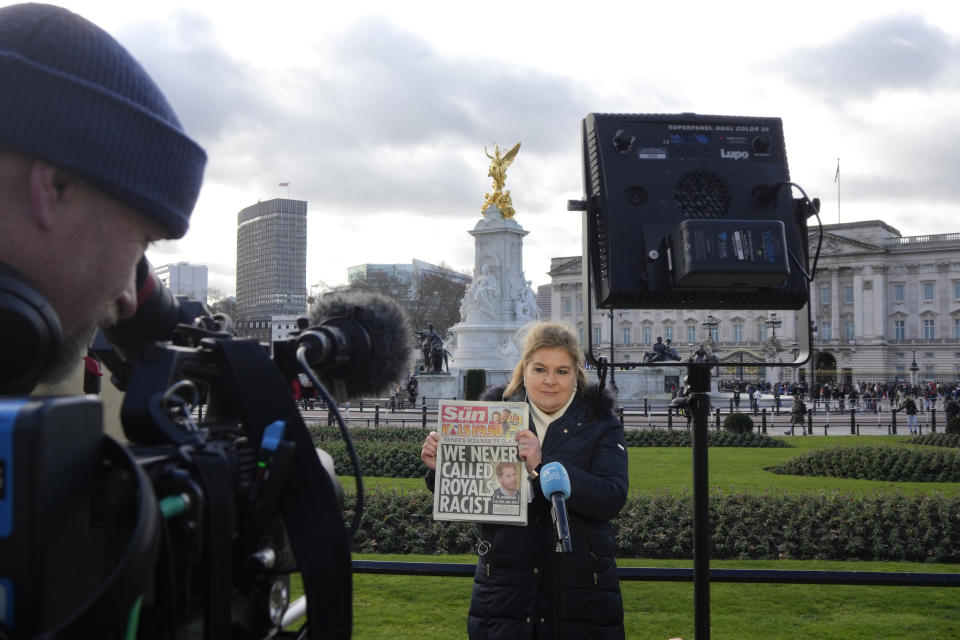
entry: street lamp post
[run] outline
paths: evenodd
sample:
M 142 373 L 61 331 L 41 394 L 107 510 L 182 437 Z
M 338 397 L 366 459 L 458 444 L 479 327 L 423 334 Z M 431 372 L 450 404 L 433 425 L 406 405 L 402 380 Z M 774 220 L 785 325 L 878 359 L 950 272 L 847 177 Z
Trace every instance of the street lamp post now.
M 814 344 L 819 335 L 818 328 L 815 322 L 810 326 L 811 336 L 810 372 L 809 389 L 809 396 L 812 401 L 815 381 L 815 354 L 816 352 Z
M 771 336 L 768 340 L 770 347 L 774 354 L 774 359 L 779 354 L 780 346 L 776 336 L 776 329 L 782 326 L 783 321 L 778 316 L 776 312 L 770 312 L 767 319 L 763 322 L 767 326 L 771 328 Z M 780 368 L 777 366 L 777 373 L 779 377 Z
M 796 339 L 791 342 L 791 348 L 792 360 L 796 361 L 799 350 L 799 343 Z M 799 369 L 795 369 L 793 377 L 793 381 L 794 385 L 799 384 Z
M 610 383 L 611 387 L 615 392 L 617 389 L 615 378 L 615 368 L 614 364 L 615 360 L 615 349 L 614 345 L 615 341 L 614 326 L 614 310 L 611 309 L 603 312 L 603 315 L 609 317 L 610 321 L 610 377 L 611 375 Z M 622 317 L 623 311 L 617 311 L 617 317 Z
M 717 333 L 717 328 L 720 322 L 718 318 L 709 313 L 702 324 L 707 330 L 707 337 L 706 344 L 712 356 L 716 357 L 717 345 L 718 340 L 714 338 L 715 333 Z M 717 369 L 717 376 L 719 381 L 720 368 L 718 364 Z
M 716 341 L 714 337 L 716 331 L 719 324 L 719 319 L 708 313 L 708 314 L 702 324 L 707 331 L 707 338 L 706 342 L 710 349 L 711 353 L 715 352 L 716 346 Z
M 912 363 L 910 367 L 911 377 L 911 386 L 916 388 L 917 384 L 917 372 L 919 371 L 919 367 L 916 361 L 915 348 L 912 352 Z

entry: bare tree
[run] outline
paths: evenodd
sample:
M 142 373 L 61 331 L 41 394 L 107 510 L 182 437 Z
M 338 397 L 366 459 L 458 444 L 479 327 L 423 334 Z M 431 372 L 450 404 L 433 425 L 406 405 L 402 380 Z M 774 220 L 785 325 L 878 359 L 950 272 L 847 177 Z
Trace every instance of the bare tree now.
M 222 313 L 227 315 L 236 323 L 239 319 L 237 315 L 238 311 L 237 301 L 235 296 L 228 296 L 222 291 L 218 289 L 208 289 L 207 296 L 207 305 L 212 313 Z
M 422 329 L 431 321 L 439 334 L 445 335 L 449 327 L 460 321 L 459 308 L 465 292 L 465 284 L 456 281 L 434 272 L 422 272 L 418 281 L 412 282 L 395 274 L 381 271 L 371 271 L 363 278 L 355 280 L 340 290 L 347 291 L 369 291 L 379 293 L 394 299 L 405 313 L 412 327 Z M 454 273 L 451 268 L 440 265 Z
M 466 287 L 464 283 L 455 281 L 435 273 L 425 273 L 418 284 L 413 298 L 410 304 L 410 319 L 415 327 L 424 327 L 427 323 L 432 322 L 438 332 L 445 336 L 449 328 L 460 321 L 460 305 L 464 296 Z

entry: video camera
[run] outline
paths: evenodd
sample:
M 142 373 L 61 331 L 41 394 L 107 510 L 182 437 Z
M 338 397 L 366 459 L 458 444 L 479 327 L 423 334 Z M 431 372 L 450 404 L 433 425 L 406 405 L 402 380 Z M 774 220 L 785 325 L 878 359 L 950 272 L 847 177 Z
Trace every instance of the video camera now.
M 394 386 L 409 367 L 411 330 L 396 303 L 381 296 L 336 296 L 319 302 L 290 338 L 273 343 L 272 351 L 253 339 L 233 337 L 229 317 L 210 314 L 204 305 L 170 295 L 143 259 L 138 267 L 139 307 L 136 314 L 96 338 L 93 349 L 112 372 L 114 382 L 125 394 L 120 417 L 127 446 L 103 434 L 101 402 L 94 396 L 32 398 L 0 395 L 0 637 L 84 637 L 193 638 L 348 638 L 351 632 L 351 570 L 348 532 L 343 521 L 343 495 L 329 456 L 315 447 L 291 392 L 292 380 L 304 372 L 335 411 L 336 403 L 323 386 L 331 384 L 341 399 Z M 290 573 L 300 572 L 306 597 L 306 624 L 296 631 L 282 631 L 289 623 Z M 359 465 L 343 420 L 336 414 L 356 469 L 357 499 L 353 529 L 360 521 L 363 496 Z

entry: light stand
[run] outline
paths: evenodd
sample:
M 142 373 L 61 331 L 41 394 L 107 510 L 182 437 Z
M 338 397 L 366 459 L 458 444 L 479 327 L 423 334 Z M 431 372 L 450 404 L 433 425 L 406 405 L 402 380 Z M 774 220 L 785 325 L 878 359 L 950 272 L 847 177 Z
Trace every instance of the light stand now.
M 710 638 L 710 558 L 708 451 L 708 422 L 710 410 L 711 362 L 695 362 L 691 360 L 687 366 L 687 378 L 688 388 L 686 397 L 677 397 L 671 403 L 671 407 L 684 408 L 692 412 L 693 499 L 694 555 L 694 576 L 695 638 Z

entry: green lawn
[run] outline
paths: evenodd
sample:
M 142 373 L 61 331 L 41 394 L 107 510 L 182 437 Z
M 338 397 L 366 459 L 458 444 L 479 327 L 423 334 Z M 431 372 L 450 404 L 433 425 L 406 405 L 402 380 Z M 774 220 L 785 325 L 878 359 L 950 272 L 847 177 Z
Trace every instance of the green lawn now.
M 764 469 L 818 447 L 883 446 L 916 446 L 906 444 L 907 436 L 779 436 L 791 444 L 794 448 L 749 448 L 715 447 L 709 449 L 710 474 L 709 482 L 712 489 L 719 487 L 725 490 L 732 488 L 747 491 L 760 491 L 775 488 L 794 493 L 824 490 L 836 490 L 867 493 L 879 490 L 895 488 L 908 492 L 940 492 L 950 495 L 960 495 L 960 483 L 924 483 L 902 482 L 894 483 L 864 480 L 816 477 L 787 476 L 772 473 Z M 692 449 L 688 447 L 630 447 L 629 452 L 630 492 L 644 492 L 667 489 L 673 491 L 690 490 L 692 486 Z M 424 489 L 425 485 L 422 479 L 364 477 L 364 488 L 404 489 Z M 354 490 L 353 477 L 340 476 L 341 481 L 347 490 Z
M 715 583 L 711 585 L 711 638 L 720 639 L 808 640 L 943 639 L 960 639 L 960 588 L 883 587 Z M 445 639 L 464 637 L 472 580 L 465 578 L 354 575 L 354 637 L 364 639 Z M 795 448 L 785 449 L 710 448 L 710 489 L 761 491 L 773 488 L 790 492 L 829 490 L 871 492 L 892 489 L 960 495 L 960 483 L 896 483 L 828 478 L 810 478 L 776 475 L 763 469 L 816 447 L 877 445 L 906 446 L 907 437 L 872 436 L 854 437 L 797 436 L 786 438 Z M 649 582 L 623 582 L 627 638 L 661 640 L 678 637 L 690 640 L 693 635 L 693 583 Z M 630 448 L 630 492 L 664 490 L 689 491 L 692 483 L 691 448 Z M 745 561 L 717 560 L 710 562 L 713 568 L 877 571 L 960 572 L 960 565 L 864 562 L 801 561 Z M 354 559 L 475 563 L 475 556 L 399 556 L 365 555 Z M 365 488 L 423 489 L 423 479 L 366 478 Z M 692 567 L 690 560 L 620 559 L 620 566 L 655 567 Z M 348 491 L 353 490 L 353 478 L 340 477 Z
M 717 639 L 811 640 L 896 639 L 955 639 L 960 637 L 960 588 L 883 587 L 715 583 L 711 585 L 711 637 Z M 472 580 L 465 578 L 354 575 L 354 639 L 446 639 L 464 637 Z M 693 583 L 649 582 L 623 582 L 622 587 L 626 617 L 626 635 L 633 640 L 666 640 L 674 637 L 693 638 Z M 887 571 L 960 572 L 960 565 L 931 565 L 908 563 L 785 561 L 714 561 L 713 568 Z M 405 556 L 365 555 L 356 559 L 474 563 L 475 556 Z M 691 561 L 621 560 L 621 566 L 656 567 L 691 567 Z
M 911 493 L 915 491 L 930 493 L 937 491 L 950 495 L 960 495 L 960 483 L 886 482 L 838 478 L 791 476 L 775 474 L 765 469 L 813 448 L 863 446 L 916 446 L 904 443 L 909 438 L 898 436 L 862 436 L 856 437 L 794 436 L 785 438 L 794 448 L 749 448 L 715 447 L 709 449 L 709 483 L 712 489 L 721 488 L 725 490 L 732 488 L 748 491 L 759 491 L 774 488 L 790 492 L 833 490 L 870 493 L 874 491 L 895 488 Z M 692 488 L 692 448 L 633 447 L 629 449 L 630 492 L 644 492 L 666 489 L 677 491 Z

